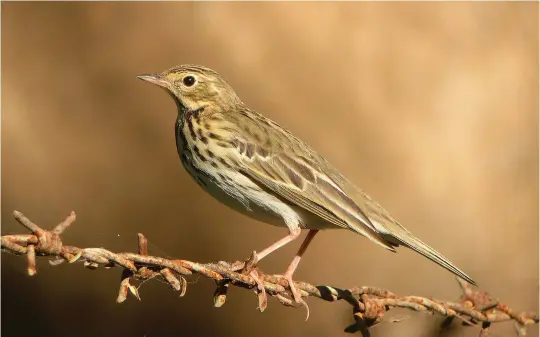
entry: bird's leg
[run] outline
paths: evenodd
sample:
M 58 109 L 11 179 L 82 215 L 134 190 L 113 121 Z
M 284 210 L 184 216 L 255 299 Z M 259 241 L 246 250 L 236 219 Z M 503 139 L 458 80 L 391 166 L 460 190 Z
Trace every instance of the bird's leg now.
M 258 272 L 254 269 L 253 269 L 258 262 L 268 255 L 273 252 L 294 240 L 301 234 L 301 229 L 298 225 L 297 227 L 290 228 L 289 234 L 258 253 L 254 252 L 254 256 L 253 256 L 247 261 L 242 269 L 255 280 L 258 289 L 262 294 L 266 302 L 266 294 L 264 284 L 260 278 L 259 279 Z
M 282 275 L 287 281 L 292 294 L 296 303 L 302 303 L 301 294 L 299 290 L 295 286 L 292 277 L 301 259 L 307 248 L 315 236 L 318 232 L 318 230 L 310 230 L 307 235 L 295 256 L 287 269 L 284 275 Z
M 257 253 L 258 252 L 253 252 L 253 255 L 245 262 L 243 266 L 234 267 L 232 268 L 236 271 L 243 269 L 245 273 L 249 273 L 257 264 L 261 260 L 268 255 L 273 252 L 294 240 L 300 235 L 301 231 L 300 227 L 295 228 L 291 229 L 288 235 L 282 238 L 266 248 Z
M 290 231 L 288 235 L 277 241 L 268 247 L 264 249 L 257 253 L 257 257 L 259 261 L 271 253 L 291 242 L 300 236 L 301 230 L 298 226 L 297 228 L 290 229 Z

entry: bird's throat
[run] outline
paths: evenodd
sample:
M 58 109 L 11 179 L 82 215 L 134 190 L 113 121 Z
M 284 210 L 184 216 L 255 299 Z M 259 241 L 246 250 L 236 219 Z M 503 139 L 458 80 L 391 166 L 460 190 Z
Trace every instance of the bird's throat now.
M 200 113 L 201 113 L 204 111 L 204 107 L 201 107 L 197 109 L 192 109 L 184 108 L 182 112 L 183 116 L 185 120 L 189 120 L 193 118 L 199 119 Z

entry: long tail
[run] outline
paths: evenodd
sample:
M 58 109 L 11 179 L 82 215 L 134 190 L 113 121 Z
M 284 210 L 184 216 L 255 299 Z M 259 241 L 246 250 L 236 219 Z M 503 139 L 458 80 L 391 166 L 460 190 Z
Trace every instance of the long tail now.
M 449 271 L 473 285 L 478 285 L 469 276 L 455 266 L 445 257 L 434 249 L 417 238 L 411 233 L 400 225 L 396 224 L 396 228 L 392 228 L 392 231 L 386 230 L 380 234 L 386 240 L 395 245 L 403 245 L 417 252 L 443 267 Z

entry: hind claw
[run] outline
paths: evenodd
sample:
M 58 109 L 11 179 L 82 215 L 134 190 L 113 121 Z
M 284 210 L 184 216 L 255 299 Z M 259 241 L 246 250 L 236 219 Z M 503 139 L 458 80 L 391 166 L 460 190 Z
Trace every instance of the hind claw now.
M 310 313 L 309 307 L 307 303 L 302 299 L 302 295 L 300 290 L 297 288 L 292 279 L 292 275 L 288 275 L 287 274 L 283 275 L 274 275 L 274 276 L 285 279 L 287 281 L 288 285 L 288 289 L 292 296 L 292 298 L 295 304 L 300 305 L 306 308 L 307 312 L 306 317 L 306 321 L 308 320 Z

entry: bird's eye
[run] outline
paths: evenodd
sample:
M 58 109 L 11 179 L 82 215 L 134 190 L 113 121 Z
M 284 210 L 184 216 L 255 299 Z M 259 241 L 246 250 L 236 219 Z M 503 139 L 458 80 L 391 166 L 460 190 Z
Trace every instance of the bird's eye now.
M 182 79 L 184 85 L 189 87 L 194 85 L 196 81 L 194 77 L 190 75 L 185 77 L 184 76 L 183 81 Z

